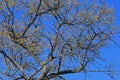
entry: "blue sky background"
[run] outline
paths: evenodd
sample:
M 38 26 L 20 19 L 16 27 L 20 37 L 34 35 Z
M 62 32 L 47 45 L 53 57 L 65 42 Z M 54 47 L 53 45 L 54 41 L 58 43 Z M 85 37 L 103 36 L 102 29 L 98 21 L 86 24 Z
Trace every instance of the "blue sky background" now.
M 116 80 L 120 80 L 120 46 L 117 45 L 110 41 L 110 43 L 105 47 L 101 49 L 101 52 L 103 57 L 108 60 L 109 58 L 109 63 L 113 65 L 113 68 L 118 74 L 115 76 Z M 116 27 L 117 25 L 117 29 L 116 33 L 112 38 L 116 43 L 120 45 L 120 0 L 105 0 L 109 6 L 112 6 L 114 10 L 115 19 L 114 23 Z M 99 74 L 95 73 L 89 73 L 87 76 L 86 80 L 110 80 L 109 76 L 106 75 L 102 73 Z M 73 74 L 69 76 L 67 76 L 67 80 L 83 80 L 83 75 L 82 75 L 79 73 L 75 74 Z
M 120 47 L 115 44 L 111 42 L 107 45 L 107 46 L 101 49 L 101 52 L 103 56 L 107 59 L 109 59 L 111 64 L 113 64 L 113 67 L 116 72 L 118 72 L 118 75 L 114 77 L 118 80 L 120 80 Z M 120 0 L 104 0 L 108 3 L 107 4 L 112 6 L 114 10 L 115 20 L 115 26 L 117 26 L 117 31 L 115 35 L 113 36 L 113 40 L 118 44 L 120 45 Z M 86 80 L 111 80 L 107 77 L 109 76 L 104 76 L 103 74 L 95 75 L 92 73 L 90 74 L 93 76 L 87 76 L 90 77 Z
M 105 47 L 101 49 L 102 56 L 107 59 L 109 59 L 110 62 L 109 63 L 113 64 L 113 69 L 117 72 L 119 72 L 117 73 L 119 74 L 114 77 L 118 80 L 120 80 L 120 47 L 115 44 L 111 42 L 110 41 L 109 45 L 108 45 Z M 117 25 L 117 31 L 115 35 L 113 36 L 113 40 L 118 44 L 120 45 L 120 34 L 119 36 L 120 32 L 120 0 L 104 0 L 108 3 L 107 4 L 112 6 L 114 10 L 115 20 L 114 24 L 115 24 L 116 27 Z M 102 73 L 100 74 L 93 73 L 89 73 L 87 76 L 86 80 L 110 80 L 108 76 Z M 84 75 L 83 75 L 79 73 L 75 74 L 71 74 L 68 76 L 69 75 L 65 75 L 66 79 L 69 80 L 82 80 L 84 79 Z

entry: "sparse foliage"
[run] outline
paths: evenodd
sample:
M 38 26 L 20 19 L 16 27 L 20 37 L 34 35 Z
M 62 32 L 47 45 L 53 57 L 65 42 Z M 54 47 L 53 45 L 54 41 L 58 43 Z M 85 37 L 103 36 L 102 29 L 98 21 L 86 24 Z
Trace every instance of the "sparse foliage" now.
M 92 67 L 88 67 L 93 64 L 97 65 L 97 62 L 103 58 L 100 54 L 100 48 L 105 46 L 107 42 L 113 33 L 114 32 L 113 21 L 114 19 L 113 12 L 112 8 L 108 7 L 104 1 L 102 0 L 79 0 L 81 1 L 75 0 L 0 0 L 0 63 L 0 73 L 10 79 L 19 80 L 19 79 L 26 80 L 44 80 L 55 79 L 57 80 L 59 78 L 64 80 L 64 77 L 62 75 L 66 74 L 82 72 L 96 72 L 113 73 L 113 71 L 107 68 L 97 69 Z

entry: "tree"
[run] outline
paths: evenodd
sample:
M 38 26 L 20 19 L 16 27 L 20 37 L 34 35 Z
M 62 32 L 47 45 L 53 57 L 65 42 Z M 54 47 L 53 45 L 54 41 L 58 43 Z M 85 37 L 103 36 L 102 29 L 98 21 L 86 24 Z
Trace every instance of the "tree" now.
M 19 79 L 26 80 L 41 80 L 58 79 L 58 78 L 62 80 L 64 74 L 76 73 L 85 72 L 101 72 L 109 74 L 113 74 L 113 72 L 107 64 L 108 68 L 100 69 L 96 69 L 94 65 L 93 67 L 92 64 L 98 65 L 97 64 L 96 62 L 98 62 L 102 61 L 102 57 L 100 54 L 100 48 L 105 46 L 107 42 L 112 35 L 114 31 L 113 22 L 114 18 L 113 13 L 113 9 L 106 5 L 106 3 L 102 0 L 79 0 L 81 1 L 73 0 L 0 0 L 0 52 L 0 56 L 1 66 L 0 73 L 4 75 L 10 79 L 19 80 Z

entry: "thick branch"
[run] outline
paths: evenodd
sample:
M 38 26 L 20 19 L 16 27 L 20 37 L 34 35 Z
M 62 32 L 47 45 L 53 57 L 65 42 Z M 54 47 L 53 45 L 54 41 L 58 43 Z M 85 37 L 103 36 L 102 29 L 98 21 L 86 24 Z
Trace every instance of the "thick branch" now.
M 46 78 L 49 79 L 54 77 L 58 75 L 68 74 L 81 72 L 82 71 L 84 70 L 84 67 L 80 67 L 80 68 L 72 70 L 66 70 L 60 71 L 56 73 L 52 73 L 47 76 Z

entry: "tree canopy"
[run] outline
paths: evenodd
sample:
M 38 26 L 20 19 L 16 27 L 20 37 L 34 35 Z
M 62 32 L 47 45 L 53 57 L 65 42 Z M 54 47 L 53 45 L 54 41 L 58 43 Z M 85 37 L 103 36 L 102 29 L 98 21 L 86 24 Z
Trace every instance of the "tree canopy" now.
M 20 79 L 25 80 L 48 80 L 52 79 L 59 80 L 65 80 L 64 74 L 76 73 L 87 72 L 101 72 L 106 73 L 110 75 L 114 73 L 110 68 L 111 68 L 109 64 L 105 63 L 104 66 L 107 65 L 107 69 L 100 65 L 103 60 L 100 54 L 100 49 L 105 46 L 110 38 L 114 32 L 113 22 L 114 18 L 113 9 L 107 5 L 106 5 L 105 1 L 101 0 L 0 0 L 0 63 L 0 73 L 9 79 L 20 80 Z M 98 69 L 95 67 L 97 66 L 101 67 Z

